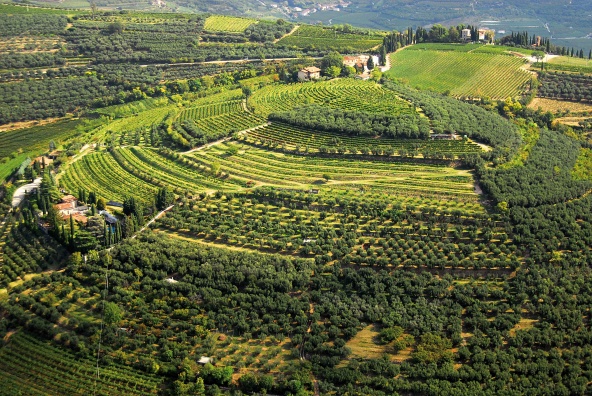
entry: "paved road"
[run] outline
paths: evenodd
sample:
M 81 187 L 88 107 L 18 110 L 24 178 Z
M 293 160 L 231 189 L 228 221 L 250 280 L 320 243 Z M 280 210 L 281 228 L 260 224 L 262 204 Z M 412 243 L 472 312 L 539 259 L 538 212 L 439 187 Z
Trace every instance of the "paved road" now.
M 155 66 L 159 67 L 166 66 L 185 66 L 189 65 L 212 64 L 240 63 L 265 62 L 285 61 L 292 60 L 297 60 L 303 58 L 293 57 L 286 58 L 281 58 L 259 59 L 253 59 L 223 60 L 196 62 L 170 63 L 152 64 L 143 64 L 138 66 L 142 67 Z M 310 59 L 322 59 L 322 57 L 310 57 Z
M 42 179 L 43 178 L 38 178 L 33 181 L 33 182 L 20 187 L 16 190 L 13 196 L 12 205 L 13 208 L 18 207 L 24 198 L 25 196 L 25 192 L 29 192 L 34 189 L 39 187 L 41 183 Z

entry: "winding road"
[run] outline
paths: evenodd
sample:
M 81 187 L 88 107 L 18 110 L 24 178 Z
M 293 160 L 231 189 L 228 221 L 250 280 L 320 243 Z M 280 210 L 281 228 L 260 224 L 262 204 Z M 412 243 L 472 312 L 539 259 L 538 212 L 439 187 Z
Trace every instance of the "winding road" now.
M 15 208 L 19 206 L 24 198 L 26 193 L 31 191 L 39 187 L 43 178 L 38 177 L 33 182 L 22 186 L 17 189 L 14 193 L 12 201 L 12 207 Z

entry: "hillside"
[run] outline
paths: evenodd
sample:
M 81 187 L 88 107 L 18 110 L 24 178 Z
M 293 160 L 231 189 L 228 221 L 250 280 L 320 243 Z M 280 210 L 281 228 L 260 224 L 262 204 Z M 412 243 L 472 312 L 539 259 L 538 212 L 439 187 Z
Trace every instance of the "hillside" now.
M 185 12 L 207 12 L 240 16 L 275 18 L 282 18 L 314 24 L 320 22 L 325 25 L 338 24 L 351 24 L 356 26 L 389 31 L 394 30 L 401 30 L 408 26 L 416 27 L 421 26 L 427 27 L 438 23 L 448 26 L 462 22 L 507 32 L 528 30 L 537 35 L 549 36 L 560 46 L 590 49 L 589 36 L 591 32 L 589 28 L 589 15 L 592 10 L 587 0 L 575 0 L 568 2 L 546 1 L 525 1 L 511 0 L 500 3 L 483 2 L 469 3 L 456 0 L 437 1 L 413 1 L 405 0 L 383 1 L 355 0 L 348 1 L 310 0 L 299 0 L 286 3 L 274 0 L 264 2 L 253 0 L 223 0 L 214 2 L 194 1 L 124 2 L 117 0 L 102 0 L 96 2 L 99 8 Z M 66 0 L 53 2 L 39 1 L 37 4 L 67 7 L 90 7 L 86 0 Z
M 357 28 L 317 26 L 252 18 L 258 9 L 242 14 L 250 2 L 216 3 L 216 7 L 242 16 L 186 13 L 104 12 L 99 8 L 118 4 L 102 2 L 92 12 L 0 5 L 0 261 L 0 395 L 89 395 L 403 395 L 591 394 L 592 390 L 590 327 L 592 240 L 592 118 L 588 109 L 589 75 L 541 69 L 524 59 L 533 50 L 481 44 L 413 43 L 418 36 Z M 577 105 L 577 113 L 531 109 L 537 99 Z M 168 3 L 161 6 L 189 11 L 192 4 Z M 390 4 L 377 2 L 374 9 L 390 9 Z

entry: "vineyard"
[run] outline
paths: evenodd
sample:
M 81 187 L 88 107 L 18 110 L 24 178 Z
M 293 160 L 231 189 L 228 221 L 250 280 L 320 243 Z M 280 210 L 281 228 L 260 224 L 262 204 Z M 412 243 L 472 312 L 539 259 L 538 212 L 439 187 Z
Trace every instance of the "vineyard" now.
M 179 121 L 193 120 L 195 124 L 205 135 L 218 136 L 225 136 L 231 133 L 251 128 L 266 123 L 265 119 L 247 112 L 244 108 L 242 99 L 233 101 L 221 102 L 215 104 L 205 105 L 184 110 L 178 116 Z
M 351 264 L 404 267 L 477 268 L 515 268 L 521 261 L 506 234 L 485 214 L 463 212 L 462 206 L 455 209 L 432 209 L 426 205 L 419 207 L 393 202 L 389 197 L 367 198 L 363 204 L 354 196 L 348 194 L 337 198 L 285 191 L 267 190 L 263 189 L 247 194 L 238 194 L 213 200 L 196 200 L 175 208 L 157 222 L 157 226 L 179 234 L 215 243 L 256 250 L 308 257 L 324 255 L 324 261 L 336 260 L 343 265 Z
M 415 196 L 436 197 L 471 202 L 475 202 L 477 198 L 473 191 L 473 180 L 470 173 L 441 165 L 419 164 L 404 162 L 382 162 L 378 160 L 357 161 L 349 158 L 337 159 L 276 153 L 250 146 L 236 143 L 224 143 L 193 154 L 194 160 L 205 167 L 210 167 L 214 163 L 219 164 L 221 170 L 229 179 L 250 185 L 267 185 L 295 189 L 320 189 L 324 191 L 335 189 L 366 189 L 385 192 L 397 196 Z M 232 147 L 239 150 L 234 156 L 228 154 Z M 324 180 L 324 175 L 330 175 L 329 180 Z
M 303 25 L 298 28 L 294 33 L 281 39 L 278 43 L 280 45 L 292 46 L 300 48 L 311 48 L 325 50 L 338 50 L 345 53 L 350 52 L 363 51 L 367 51 L 381 44 L 382 42 L 382 36 L 376 35 L 367 35 L 347 33 L 341 32 L 334 29 L 317 26 Z
M 121 202 L 127 196 L 134 196 L 141 201 L 151 204 L 158 187 L 168 186 L 178 194 L 189 192 L 194 193 L 222 189 L 234 191 L 238 186 L 220 180 L 209 173 L 209 169 L 192 164 L 185 160 L 172 160 L 151 149 L 145 149 L 134 147 L 116 149 L 111 152 L 101 152 L 88 154 L 78 161 L 72 164 L 60 178 L 61 185 L 69 191 L 75 192 L 82 188 L 87 190 L 94 191 L 100 196 L 110 200 Z
M 315 131 L 273 121 L 270 125 L 247 132 L 243 137 L 247 142 L 263 147 L 287 149 L 291 151 L 312 153 L 369 154 L 390 156 L 397 155 L 405 157 L 416 157 L 421 154 L 424 158 L 453 159 L 460 154 L 475 153 L 482 151 L 478 145 L 470 141 L 454 140 L 434 140 L 378 138 L 347 136 L 338 133 Z
M 521 69 L 525 61 L 519 58 L 503 53 L 495 54 L 476 51 L 472 52 L 463 51 L 462 45 L 459 50 L 434 50 L 428 46 L 424 49 L 422 43 L 390 55 L 392 67 L 386 74 L 391 77 L 398 79 L 414 87 L 441 92 L 447 92 L 456 97 L 489 97 L 493 99 L 504 99 L 508 97 L 514 97 L 522 93 L 527 89 L 532 78 L 531 74 Z
M 51 268 L 55 268 L 63 264 L 68 254 L 65 249 L 50 238 L 44 235 L 37 235 L 32 231 L 23 225 L 17 224 L 11 216 L 7 214 L 6 221 L 0 231 L 3 243 L 0 246 L 0 288 L 5 288 L 9 283 L 19 279 L 24 279 L 26 274 L 37 273 Z
M 4 132 L 0 132 L 0 158 L 6 157 L 20 149 L 26 152 L 34 152 L 48 148 L 52 139 L 56 144 L 63 140 L 77 133 L 75 128 L 79 121 L 77 120 L 67 120 L 40 126 L 35 126 L 30 128 L 20 129 Z
M 267 86 L 254 92 L 248 101 L 248 105 L 254 109 L 255 114 L 265 117 L 274 112 L 290 110 L 295 107 L 313 103 L 341 109 L 393 115 L 402 114 L 410 114 L 414 112 L 413 106 L 399 97 L 394 92 L 384 89 L 374 82 L 349 79 L 335 79 L 330 81 Z
M 233 17 L 229 16 L 214 15 L 208 17 L 205 22 L 204 30 L 208 31 L 225 32 L 234 32 L 239 33 L 243 32 L 251 25 L 258 22 L 257 20 L 253 19 Z
M 87 395 L 93 393 L 97 395 L 157 395 L 162 379 L 144 374 L 129 367 L 121 366 L 101 367 L 99 379 L 96 374 L 96 364 L 94 360 L 86 359 L 80 360 L 62 349 L 50 345 L 32 336 L 22 332 L 11 335 L 6 345 L 0 348 L 0 380 L 2 384 L 1 395 Z

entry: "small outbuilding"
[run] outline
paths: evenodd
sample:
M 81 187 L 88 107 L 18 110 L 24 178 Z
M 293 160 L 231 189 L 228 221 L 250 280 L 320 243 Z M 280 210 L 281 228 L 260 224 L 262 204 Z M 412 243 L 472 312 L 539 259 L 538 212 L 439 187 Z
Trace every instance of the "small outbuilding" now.
M 312 66 L 300 70 L 298 73 L 298 79 L 301 81 L 308 81 L 318 79 L 320 78 L 320 75 L 321 69 L 317 68 L 319 67 Z
M 211 357 L 201 356 L 197 363 L 200 364 L 204 365 L 210 363 L 208 364 L 213 364 L 213 358 Z

